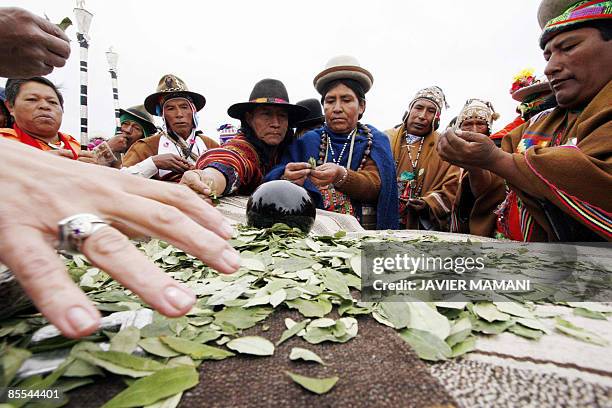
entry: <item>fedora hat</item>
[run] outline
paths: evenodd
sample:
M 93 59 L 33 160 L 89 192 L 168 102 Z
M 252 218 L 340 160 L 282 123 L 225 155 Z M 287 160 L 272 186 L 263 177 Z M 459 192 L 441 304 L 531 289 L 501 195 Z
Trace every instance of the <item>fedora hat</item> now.
M 320 101 L 314 98 L 310 98 L 297 102 L 297 105 L 305 107 L 309 110 L 309 114 L 302 120 L 296 123 L 296 127 L 309 127 L 321 123 L 321 124 L 325 121 L 325 117 L 323 113 Z
M 355 57 L 344 55 L 331 58 L 327 63 L 324 70 L 322 71 L 314 78 L 313 83 L 317 91 L 322 94 L 327 84 L 335 80 L 342 79 L 351 79 L 357 81 L 362 87 L 365 94 L 369 91 L 373 83 L 373 76 L 369 71 L 361 67 L 358 61 Z
M 197 111 L 201 110 L 206 104 L 206 99 L 200 94 L 188 90 L 188 88 L 184 81 L 172 74 L 165 74 L 160 80 L 156 89 L 156 92 L 147 97 L 144 104 L 146 111 L 153 115 L 160 116 L 156 109 L 159 104 L 170 97 L 187 97 L 191 99 Z
M 125 114 L 133 116 L 140 125 L 144 128 L 146 133 L 151 134 L 156 133 L 157 129 L 153 118 L 145 109 L 143 105 L 137 105 L 128 108 L 119 110 L 121 116 L 125 115 Z
M 519 102 L 523 102 L 527 98 L 532 95 L 547 92 L 552 94 L 552 89 L 549 82 L 545 81 L 546 82 L 539 82 L 535 84 L 529 86 L 523 87 L 512 93 L 511 95 L 513 99 Z
M 289 123 L 293 124 L 304 119 L 308 115 L 309 111 L 307 108 L 289 103 L 289 97 L 285 86 L 281 81 L 274 79 L 263 79 L 256 83 L 249 97 L 248 102 L 237 103 L 230 106 L 227 111 L 229 116 L 236 119 L 243 120 L 246 112 L 252 111 L 255 107 L 267 105 L 270 106 L 280 106 L 287 110 L 289 117 Z

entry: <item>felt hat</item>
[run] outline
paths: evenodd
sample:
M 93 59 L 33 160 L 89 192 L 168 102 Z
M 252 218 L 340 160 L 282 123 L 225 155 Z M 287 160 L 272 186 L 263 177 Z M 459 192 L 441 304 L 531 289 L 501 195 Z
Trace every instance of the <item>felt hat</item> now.
M 201 94 L 190 91 L 184 81 L 172 74 L 167 74 L 161 78 L 156 89 L 156 92 L 148 96 L 145 100 L 144 105 L 147 111 L 152 115 L 161 116 L 157 109 L 165 101 L 171 98 L 180 97 L 184 97 L 192 101 L 197 111 L 201 110 L 206 105 L 206 99 Z
M 539 24 L 543 31 L 540 38 L 540 47 L 544 48 L 547 42 L 559 33 L 580 28 L 589 22 L 612 19 L 612 1 L 564 0 L 543 0 L 540 4 L 537 15 Z
M 243 120 L 246 112 L 252 111 L 255 107 L 267 105 L 270 106 L 280 106 L 287 110 L 289 117 L 289 123 L 294 124 L 304 119 L 308 115 L 309 110 L 302 106 L 291 104 L 289 101 L 288 93 L 285 86 L 281 81 L 274 79 L 263 79 L 255 84 L 247 102 L 242 102 L 231 105 L 227 111 L 229 116 L 236 119 Z
M 297 102 L 297 105 L 305 107 L 309 110 L 309 114 L 300 122 L 296 123 L 296 127 L 306 128 L 312 126 L 319 124 L 324 124 L 325 118 L 320 101 L 314 98 L 307 99 Z
M 351 79 L 357 81 L 362 86 L 364 93 L 367 93 L 373 85 L 373 77 L 371 73 L 360 65 L 358 60 L 355 57 L 344 55 L 331 58 L 327 63 L 324 70 L 317 74 L 313 81 L 313 83 L 317 91 L 322 95 L 327 84 L 335 80 L 342 79 Z
M 151 134 L 156 133 L 158 127 L 155 125 L 153 117 L 146 111 L 143 105 L 137 105 L 128 108 L 119 110 L 121 116 L 125 115 L 132 116 L 135 120 L 138 123 L 142 126 L 146 133 Z

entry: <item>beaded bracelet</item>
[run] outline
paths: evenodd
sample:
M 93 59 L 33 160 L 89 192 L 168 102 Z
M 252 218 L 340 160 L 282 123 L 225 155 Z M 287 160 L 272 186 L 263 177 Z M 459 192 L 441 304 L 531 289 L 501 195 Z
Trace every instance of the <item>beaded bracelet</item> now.
M 338 181 L 333 183 L 333 184 L 335 187 L 339 187 L 345 183 L 348 177 L 348 171 L 346 167 L 342 167 L 342 168 L 344 171 L 344 173 L 342 177 Z

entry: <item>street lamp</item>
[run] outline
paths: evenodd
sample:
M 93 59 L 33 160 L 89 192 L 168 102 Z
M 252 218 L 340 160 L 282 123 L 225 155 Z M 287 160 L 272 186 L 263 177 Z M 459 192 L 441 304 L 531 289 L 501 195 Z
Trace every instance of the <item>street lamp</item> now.
M 116 124 L 117 132 L 120 128 L 120 113 L 119 109 L 118 86 L 117 68 L 118 60 L 118 55 L 111 46 L 106 53 L 106 57 L 109 65 L 109 72 L 111 76 L 112 86 Z
M 90 38 L 88 34 L 93 14 L 86 10 L 84 0 L 77 0 L 74 11 L 77 23 L 77 37 L 80 47 L 80 110 L 81 126 L 80 141 L 81 145 L 87 145 L 89 140 L 88 135 L 88 108 L 87 104 L 88 94 L 88 50 Z

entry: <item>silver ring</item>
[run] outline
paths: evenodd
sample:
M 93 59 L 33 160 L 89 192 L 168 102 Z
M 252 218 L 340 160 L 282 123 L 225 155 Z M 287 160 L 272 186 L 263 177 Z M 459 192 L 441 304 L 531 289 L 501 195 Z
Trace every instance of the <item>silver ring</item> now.
M 109 225 L 104 220 L 94 214 L 80 213 L 63 219 L 58 222 L 58 241 L 57 250 L 64 253 L 73 254 L 79 253 L 83 242 L 97 231 Z

